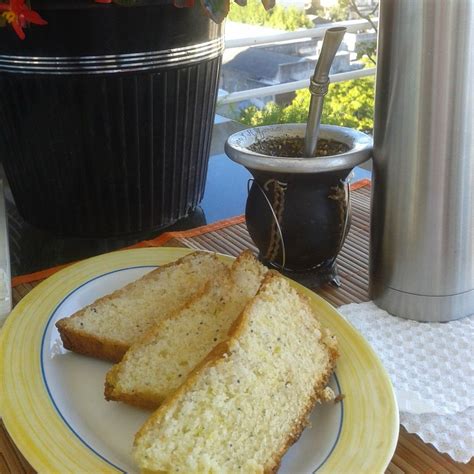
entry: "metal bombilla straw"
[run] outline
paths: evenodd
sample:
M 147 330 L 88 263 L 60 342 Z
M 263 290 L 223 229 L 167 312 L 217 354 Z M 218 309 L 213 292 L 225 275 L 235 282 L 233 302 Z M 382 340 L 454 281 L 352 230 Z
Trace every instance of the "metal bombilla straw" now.
M 311 98 L 305 137 L 305 154 L 308 158 L 316 156 L 317 145 L 324 98 L 327 93 L 329 84 L 329 72 L 337 52 L 347 29 L 344 27 L 336 27 L 326 30 L 320 54 L 315 69 L 314 75 L 312 76 L 309 89 L 311 94 Z

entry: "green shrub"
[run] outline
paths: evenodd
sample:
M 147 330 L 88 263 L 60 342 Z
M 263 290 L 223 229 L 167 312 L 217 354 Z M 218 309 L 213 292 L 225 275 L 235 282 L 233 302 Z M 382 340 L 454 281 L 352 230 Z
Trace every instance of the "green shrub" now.
M 309 28 L 314 26 L 304 12 L 294 7 L 285 8 L 277 5 L 269 11 L 266 11 L 259 0 L 249 0 L 246 7 L 239 7 L 236 3 L 232 2 L 230 7 L 229 20 L 242 23 L 252 24 L 279 29 L 292 31 L 301 28 Z
M 373 129 L 374 93 L 374 77 L 369 77 L 331 84 L 324 103 L 322 118 L 322 123 L 348 127 L 371 133 Z M 268 103 L 261 109 L 251 106 L 241 111 L 239 119 L 242 123 L 253 126 L 265 125 L 277 123 L 306 123 L 310 101 L 310 94 L 308 89 L 296 91 L 296 96 L 288 106 L 280 106 L 272 102 Z

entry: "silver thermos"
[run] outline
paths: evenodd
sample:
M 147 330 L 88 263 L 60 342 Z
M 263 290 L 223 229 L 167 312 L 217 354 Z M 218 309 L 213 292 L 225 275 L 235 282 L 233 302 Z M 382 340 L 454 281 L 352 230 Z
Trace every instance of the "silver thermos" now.
M 444 322 L 474 314 L 474 0 L 381 0 L 376 89 L 370 264 L 370 293 L 376 304 L 394 315 L 419 321 Z

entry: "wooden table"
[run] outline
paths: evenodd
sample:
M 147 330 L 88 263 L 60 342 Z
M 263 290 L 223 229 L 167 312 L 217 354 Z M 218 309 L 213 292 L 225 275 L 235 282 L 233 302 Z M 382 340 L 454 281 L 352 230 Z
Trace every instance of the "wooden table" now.
M 315 291 L 336 306 L 352 302 L 363 302 L 368 300 L 368 263 L 370 186 L 363 186 L 352 193 L 353 216 L 351 231 L 338 259 L 339 269 L 342 282 L 341 288 L 326 287 Z M 189 231 L 169 233 L 163 235 L 154 240 L 141 243 L 136 246 L 174 246 L 217 251 L 231 255 L 236 255 L 245 248 L 256 250 L 246 230 L 244 219 L 241 217 L 232 219 Z M 395 454 L 386 472 L 393 473 L 474 473 L 474 459 L 468 464 L 455 463 L 448 455 L 439 453 L 432 445 L 426 444 L 417 436 L 409 433 L 400 426 L 400 436 Z M 5 474 L 34 473 L 33 469 L 17 449 L 0 421 L 0 473 Z M 42 272 L 23 278 L 14 279 L 15 287 L 13 291 L 14 304 L 20 300 L 51 272 Z

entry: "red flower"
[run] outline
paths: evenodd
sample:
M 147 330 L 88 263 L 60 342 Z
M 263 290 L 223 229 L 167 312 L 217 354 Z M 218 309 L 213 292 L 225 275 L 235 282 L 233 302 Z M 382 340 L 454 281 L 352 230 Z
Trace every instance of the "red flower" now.
M 0 11 L 7 22 L 11 24 L 18 37 L 23 40 L 25 38 L 25 34 L 23 30 L 27 23 L 31 23 L 39 25 L 44 25 L 48 23 L 36 12 L 32 10 L 25 4 L 25 0 L 10 0 L 9 4 L 0 4 Z

